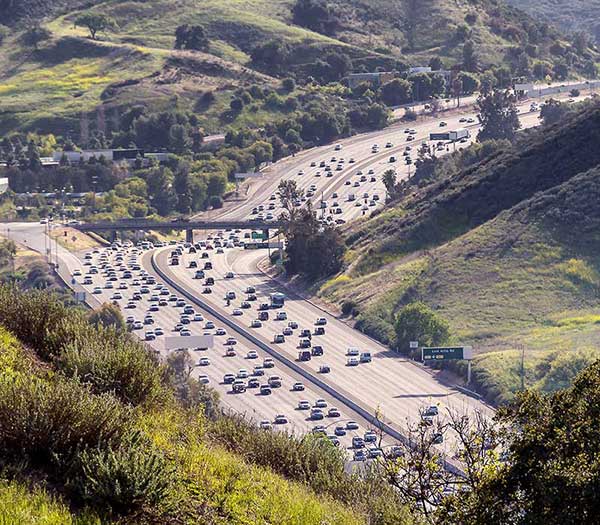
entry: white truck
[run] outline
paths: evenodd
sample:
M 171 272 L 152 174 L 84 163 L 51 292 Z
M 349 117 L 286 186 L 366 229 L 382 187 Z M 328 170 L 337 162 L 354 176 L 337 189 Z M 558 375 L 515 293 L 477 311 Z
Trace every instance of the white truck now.
M 470 138 L 470 131 L 464 128 L 459 128 L 459 129 L 452 131 L 449 132 L 449 139 L 452 141 L 458 141 L 464 138 Z

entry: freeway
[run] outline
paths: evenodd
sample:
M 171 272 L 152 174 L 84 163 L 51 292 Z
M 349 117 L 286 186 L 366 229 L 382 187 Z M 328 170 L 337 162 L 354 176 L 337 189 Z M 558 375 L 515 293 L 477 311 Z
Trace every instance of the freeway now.
M 94 307 L 104 301 L 114 300 L 143 327 L 134 331 L 165 357 L 164 336 L 172 334 L 182 319 L 181 308 L 168 301 L 153 313 L 152 291 L 133 302 L 134 294 L 144 286 L 144 279 L 152 278 L 163 290 L 189 304 L 204 320 L 188 323 L 191 334 L 215 333 L 218 327 L 225 329 L 225 334 L 216 336 L 216 348 L 209 350 L 193 350 L 194 375 L 217 389 L 226 406 L 257 421 L 272 424 L 277 414 L 285 415 L 289 423 L 278 426 L 296 433 L 306 432 L 321 422 L 310 418 L 305 410 L 297 410 L 298 401 L 305 399 L 312 406 L 316 399 L 323 399 L 328 408 L 338 405 L 340 416 L 325 417 L 326 432 L 331 435 L 336 427 L 345 427 L 348 420 L 356 421 L 359 427 L 339 436 L 341 445 L 349 447 L 351 438 L 363 434 L 373 423 L 360 414 L 381 411 L 384 421 L 395 429 L 402 429 L 408 421 L 418 420 L 422 408 L 430 405 L 491 414 L 491 409 L 479 401 L 463 394 L 452 386 L 440 382 L 426 370 L 400 357 L 337 319 L 289 292 L 285 309 L 288 321 L 276 321 L 272 317 L 258 328 L 250 328 L 251 321 L 257 317 L 257 304 L 280 287 L 257 268 L 266 253 L 259 250 L 243 250 L 241 237 L 249 236 L 249 232 L 219 233 L 204 232 L 204 240 L 222 245 L 211 251 L 206 244 L 195 254 L 184 252 L 179 265 L 173 266 L 168 263 L 170 246 L 147 252 L 127 245 L 116 252 L 105 250 L 76 256 L 57 246 L 53 247 L 59 263 L 59 271 L 68 284 L 88 292 L 88 302 Z M 247 200 L 205 215 L 202 219 L 227 221 L 272 220 L 279 212 L 276 190 L 280 180 L 293 179 L 318 203 L 328 201 L 322 215 L 340 223 L 354 220 L 382 206 L 385 199 L 381 176 L 386 169 L 394 167 L 400 177 L 409 177 L 414 165 L 403 162 L 401 156 L 415 160 L 418 147 L 429 138 L 429 133 L 440 130 L 441 119 L 429 119 L 412 124 L 410 130 L 398 125 L 375 132 L 342 140 L 337 144 L 312 149 L 272 165 L 265 172 L 262 180 L 250 188 Z M 244 376 L 242 368 L 252 375 L 255 364 L 264 362 L 269 356 L 275 356 L 275 372 L 265 371 L 268 375 L 280 375 L 283 385 L 268 395 L 259 395 L 253 388 L 242 394 L 232 394 L 230 385 L 223 382 L 224 375 Z M 292 366 L 285 364 L 297 358 L 300 329 L 314 330 L 317 317 L 326 318 L 325 335 L 314 336 L 311 344 L 323 346 L 324 355 Z M 47 250 L 44 226 L 28 224 L 6 224 L 15 239 L 42 253 Z M 206 253 L 213 266 L 211 274 L 216 281 L 209 294 L 204 294 L 190 262 L 203 263 L 200 253 Z M 133 271 L 132 281 L 139 281 L 118 291 L 118 297 L 107 281 L 108 269 L 116 269 L 122 262 Z M 478 125 L 467 122 L 475 116 L 468 113 L 443 117 L 446 130 L 468 125 L 474 137 Z M 347 367 L 349 347 L 372 353 L 372 362 Z M 519 106 L 523 127 L 537 125 L 538 113 L 529 111 L 529 102 Z M 282 343 L 273 343 L 273 335 L 282 333 L 290 319 L 299 325 Z M 247 308 L 241 308 L 247 287 L 255 287 L 258 298 Z M 84 262 L 104 268 L 84 283 Z M 235 355 L 226 356 L 226 339 L 236 333 Z M 437 151 L 442 155 L 454 149 L 454 144 L 442 144 Z M 228 305 L 223 299 L 226 292 L 235 292 L 237 298 Z M 330 373 L 318 374 L 318 368 L 322 363 L 330 366 Z M 148 312 L 153 314 L 153 323 L 145 327 L 143 320 Z M 305 390 L 298 392 L 290 388 L 296 382 L 303 382 Z M 306 378 L 313 376 L 324 382 L 326 389 Z M 203 304 L 208 306 L 217 316 L 201 310 Z M 154 333 L 159 325 L 164 335 Z M 264 376 L 254 376 L 263 384 Z M 131 301 L 136 308 L 125 308 Z

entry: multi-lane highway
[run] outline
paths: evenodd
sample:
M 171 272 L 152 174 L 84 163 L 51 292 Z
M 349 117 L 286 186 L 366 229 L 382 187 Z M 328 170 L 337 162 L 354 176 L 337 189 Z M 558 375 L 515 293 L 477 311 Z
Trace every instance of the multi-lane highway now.
M 372 426 L 372 415 L 380 413 L 391 435 L 405 428 L 407 420 L 420 420 L 422 408 L 437 406 L 442 414 L 444 408 L 492 413 L 485 404 L 438 380 L 425 369 L 401 357 L 308 302 L 281 288 L 258 269 L 265 251 L 242 249 L 249 232 L 198 232 L 194 245 L 163 246 L 144 249 L 131 246 L 97 250 L 84 254 L 70 254 L 60 247 L 57 251 L 61 275 L 76 288 L 85 290 L 92 306 L 111 300 L 120 305 L 137 334 L 156 350 L 164 354 L 164 337 L 178 333 L 215 334 L 215 347 L 207 350 L 190 349 L 195 365 L 194 375 L 218 390 L 226 406 L 243 413 L 265 427 L 271 425 L 300 433 L 324 425 L 324 432 L 347 447 Z M 336 223 L 351 221 L 384 205 L 385 193 L 381 178 L 383 171 L 393 167 L 401 178 L 413 172 L 417 149 L 436 131 L 466 127 L 476 136 L 475 116 L 467 113 L 420 121 L 409 126 L 398 125 L 304 152 L 270 166 L 251 187 L 246 200 L 207 216 L 234 220 L 277 217 L 280 212 L 276 189 L 282 179 L 293 179 L 319 209 L 323 203 L 323 216 Z M 44 254 L 47 246 L 42 225 L 10 224 L 12 236 Z M 526 103 L 519 107 L 523 128 L 537 125 L 539 114 Z M 287 295 L 283 308 L 265 310 L 260 307 L 276 290 Z M 455 144 L 428 143 L 439 155 L 454 149 Z M 308 361 L 298 361 L 302 344 L 314 353 Z M 231 380 L 247 387 L 245 392 L 233 394 Z M 172 250 L 179 249 L 178 265 L 172 265 Z M 265 388 L 278 382 L 271 376 L 279 376 L 282 387 Z M 465 148 L 472 138 L 455 146 Z M 214 284 L 205 283 L 206 277 L 214 278 Z M 236 344 L 226 344 L 231 336 Z M 205 273 L 196 279 L 199 269 Z

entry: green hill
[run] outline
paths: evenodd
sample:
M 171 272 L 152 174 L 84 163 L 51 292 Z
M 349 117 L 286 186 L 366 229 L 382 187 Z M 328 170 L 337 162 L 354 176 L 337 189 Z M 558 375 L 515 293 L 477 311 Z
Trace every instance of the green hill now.
M 568 32 L 583 31 L 589 34 L 592 39 L 600 41 L 600 2 L 597 0 L 509 0 L 510 3 L 516 7 L 528 12 L 531 16 L 539 18 L 557 26 Z
M 139 103 L 161 110 L 195 111 L 208 132 L 220 131 L 227 127 L 261 126 L 286 113 L 279 108 L 246 108 L 234 118 L 226 112 L 236 90 L 256 85 L 274 87 L 275 77 L 296 76 L 301 84 L 321 71 L 323 58 L 334 51 L 351 59 L 351 70 L 404 69 L 410 65 L 426 65 L 433 56 L 441 58 L 445 67 L 462 64 L 464 42 L 473 41 L 477 63 L 470 66 L 481 72 L 507 66 L 500 75 L 504 80 L 516 75 L 558 76 L 590 73 L 590 64 L 598 57 L 592 49 L 577 50 L 563 35 L 530 19 L 521 12 L 491 0 L 472 2 L 363 0 L 332 2 L 337 26 L 326 35 L 294 24 L 292 0 L 232 0 L 225 2 L 214 0 L 156 0 L 150 3 L 127 0 L 96 2 L 30 0 L 23 2 L 3 1 L 0 22 L 8 26 L 0 48 L 0 94 L 2 98 L 0 133 L 23 128 L 64 134 L 78 129 L 82 114 L 97 118 L 96 109 L 102 107 L 101 119 L 116 119 L 123 108 Z M 175 29 L 182 24 L 200 24 L 210 42 L 204 51 L 174 51 Z M 108 15 L 116 24 L 100 34 L 100 41 L 89 40 L 86 28 L 73 26 L 85 7 L 85 12 Z M 254 50 L 272 40 L 289 49 L 279 63 L 273 58 L 262 64 L 252 60 Z M 41 25 L 49 31 L 35 49 L 28 39 L 32 17 L 43 16 Z M 199 104 L 202 94 L 211 90 L 217 97 L 210 105 Z M 297 95 L 307 95 L 304 87 Z
M 578 113 L 562 125 L 530 133 L 511 149 L 503 148 L 470 167 L 426 187 L 395 206 L 351 229 L 348 238 L 349 249 L 347 271 L 324 285 L 320 294 L 332 302 L 354 304 L 357 327 L 386 342 L 394 345 L 394 315 L 406 304 L 422 300 L 448 321 L 455 341 L 473 345 L 479 354 L 475 368 L 475 380 L 492 401 L 504 401 L 520 387 L 519 348 L 526 348 L 526 385 L 551 390 L 565 386 L 577 371 L 597 354 L 600 313 L 598 259 L 600 248 L 596 232 L 600 211 L 598 203 L 600 154 L 592 147 L 600 125 L 600 107 L 594 105 Z

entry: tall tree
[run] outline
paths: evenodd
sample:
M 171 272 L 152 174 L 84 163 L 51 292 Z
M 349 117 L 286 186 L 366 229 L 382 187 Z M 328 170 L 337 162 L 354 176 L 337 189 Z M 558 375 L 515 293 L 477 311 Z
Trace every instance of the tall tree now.
M 516 100 L 515 96 L 508 91 L 503 91 L 497 90 L 487 95 L 480 95 L 477 101 L 478 117 L 481 124 L 481 128 L 478 134 L 477 139 L 481 142 L 486 140 L 505 139 L 512 141 L 515 137 L 516 132 L 521 126 L 516 106 L 515 104 Z

